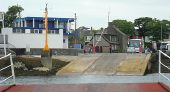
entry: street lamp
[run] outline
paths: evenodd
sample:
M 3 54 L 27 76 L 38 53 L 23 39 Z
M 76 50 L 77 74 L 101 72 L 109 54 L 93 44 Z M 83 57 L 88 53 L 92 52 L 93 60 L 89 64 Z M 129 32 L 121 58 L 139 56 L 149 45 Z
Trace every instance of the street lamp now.
M 162 50 L 162 22 L 161 25 L 161 47 L 160 45 L 161 48 L 161 52 Z

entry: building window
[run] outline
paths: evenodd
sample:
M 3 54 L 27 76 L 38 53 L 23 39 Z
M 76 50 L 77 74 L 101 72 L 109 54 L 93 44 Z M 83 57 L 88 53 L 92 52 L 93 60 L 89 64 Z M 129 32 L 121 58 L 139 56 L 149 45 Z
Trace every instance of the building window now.
M 30 29 L 30 33 L 41 34 L 42 34 L 42 31 L 44 30 L 40 29 L 41 30 L 37 29 Z
M 51 34 L 59 34 L 58 30 L 48 30 L 48 33 Z
M 67 23 L 65 22 L 64 24 L 64 28 L 67 28 Z
M 44 30 L 39 30 L 39 33 L 42 34 L 42 31 Z
M 29 32 L 34 33 L 34 30 L 32 29 L 29 30 L 31 31 Z
M 13 29 L 13 33 L 25 33 L 25 29 Z
M 54 28 L 57 28 L 58 27 L 57 22 L 54 22 Z
M 13 33 L 16 33 L 16 29 L 13 29 Z
M 39 28 L 44 28 L 44 24 L 39 24 Z
M 110 41 L 115 42 L 117 42 L 116 36 L 110 36 L 111 40 L 110 38 Z
M 20 30 L 23 31 L 20 33 L 25 33 L 25 29 Z
M 95 35 L 96 41 L 101 41 L 101 39 L 100 35 L 96 35 L 96 37 Z
M 32 21 L 27 21 L 27 27 L 33 27 Z
M 64 22 L 59 22 L 58 25 L 58 27 L 63 29 L 64 27 Z
M 51 34 L 51 30 L 48 30 L 48 33 Z
M 66 29 L 63 29 L 63 33 L 67 33 Z
M 16 29 L 16 33 L 21 33 L 20 29 Z
M 33 31 L 35 32 L 33 33 L 39 33 L 37 29 Z
M 55 30 L 55 34 L 59 34 L 59 30 Z
M 55 30 L 51 30 L 51 33 L 54 34 L 55 34 Z

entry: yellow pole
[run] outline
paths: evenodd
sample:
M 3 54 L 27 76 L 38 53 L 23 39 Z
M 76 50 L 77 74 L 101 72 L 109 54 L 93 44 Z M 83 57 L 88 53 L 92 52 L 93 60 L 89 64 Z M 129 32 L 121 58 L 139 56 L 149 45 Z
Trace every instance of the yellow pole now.
M 47 5 L 46 3 L 45 14 L 45 45 L 43 50 L 46 52 L 49 52 L 48 41 L 48 14 Z

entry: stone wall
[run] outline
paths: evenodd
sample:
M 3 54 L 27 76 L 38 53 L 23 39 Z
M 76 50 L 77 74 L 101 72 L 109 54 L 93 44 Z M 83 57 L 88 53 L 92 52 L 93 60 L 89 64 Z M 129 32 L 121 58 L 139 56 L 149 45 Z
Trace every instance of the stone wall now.
M 54 55 L 67 55 L 74 56 L 78 56 L 78 53 L 83 53 L 83 50 L 79 49 L 75 49 L 69 48 L 71 49 L 51 49 L 51 54 Z M 29 54 L 28 52 L 27 54 L 34 55 L 41 55 L 42 51 L 42 49 L 31 49 Z

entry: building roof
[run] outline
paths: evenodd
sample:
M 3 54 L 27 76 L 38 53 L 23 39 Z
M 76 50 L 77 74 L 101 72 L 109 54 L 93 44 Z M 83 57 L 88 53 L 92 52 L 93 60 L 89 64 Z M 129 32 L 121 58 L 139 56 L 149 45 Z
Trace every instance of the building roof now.
M 55 21 L 56 20 L 64 22 L 68 22 L 69 19 L 69 22 L 74 22 L 74 18 L 60 18 L 52 17 L 48 17 L 48 21 Z M 23 20 L 34 20 L 32 19 L 37 20 L 44 20 L 44 17 L 25 17 L 23 18 L 18 18 L 14 21 L 19 21 L 20 19 Z
M 109 34 L 106 32 L 108 31 L 104 29 L 104 30 L 99 31 L 96 33 L 97 35 L 102 34 Z

